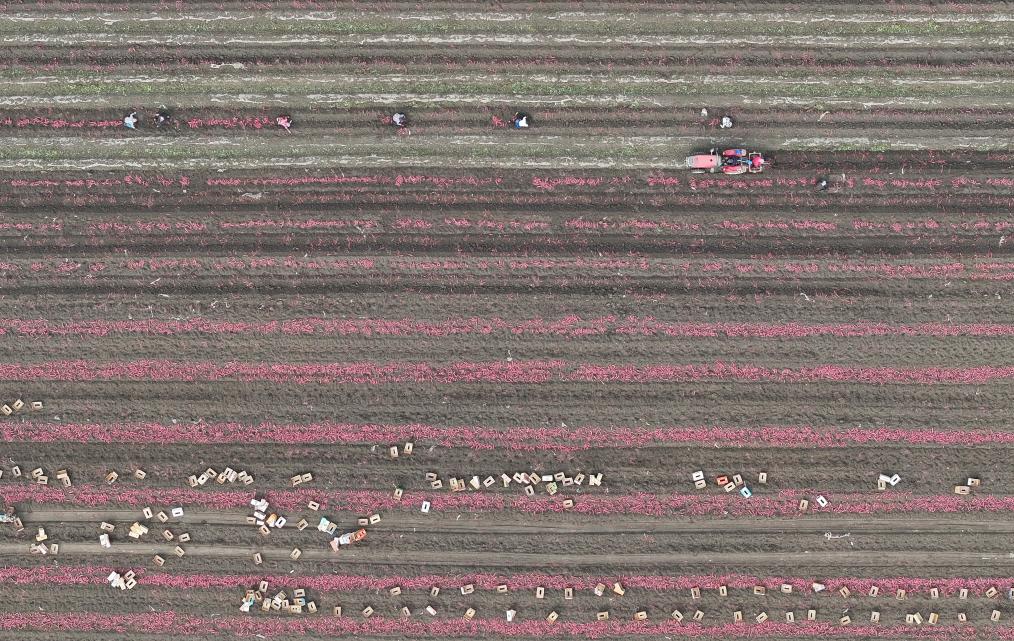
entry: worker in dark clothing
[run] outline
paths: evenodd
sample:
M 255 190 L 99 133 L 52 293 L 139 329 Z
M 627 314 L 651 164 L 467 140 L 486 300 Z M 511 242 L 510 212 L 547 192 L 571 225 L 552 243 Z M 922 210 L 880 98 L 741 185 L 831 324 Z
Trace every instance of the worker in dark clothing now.
M 171 114 L 165 106 L 161 106 L 153 118 L 153 123 L 155 127 L 160 129 L 171 124 Z

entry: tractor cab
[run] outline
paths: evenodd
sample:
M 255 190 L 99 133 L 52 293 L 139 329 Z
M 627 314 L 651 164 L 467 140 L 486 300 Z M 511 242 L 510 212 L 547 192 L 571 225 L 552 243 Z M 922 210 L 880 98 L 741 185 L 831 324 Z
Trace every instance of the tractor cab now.
M 694 173 L 720 173 L 729 174 L 758 173 L 763 171 L 766 161 L 760 152 L 751 152 L 745 149 L 727 149 L 718 154 L 717 149 L 712 149 L 707 153 L 697 154 L 687 157 L 685 166 Z

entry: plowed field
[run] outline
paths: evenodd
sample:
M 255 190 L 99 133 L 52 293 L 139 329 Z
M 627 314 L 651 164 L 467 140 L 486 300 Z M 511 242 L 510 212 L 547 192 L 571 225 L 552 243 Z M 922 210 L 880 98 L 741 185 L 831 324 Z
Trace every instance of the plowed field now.
M 764 638 L 1014 639 L 1014 427 L 1014 138 L 1014 12 L 1009 4 L 548 2 L 481 5 L 456 2 L 28 2 L 0 2 L 0 402 L 0 507 L 12 507 L 25 528 L 0 523 L 0 639 L 321 639 Z M 762 150 L 770 163 L 760 175 L 691 174 L 683 160 L 712 147 Z M 365 540 L 334 553 L 316 526 L 323 516 L 347 533 L 372 514 Z M 301 588 L 317 612 L 261 611 L 263 600 Z M 248 520 L 255 497 L 288 522 L 264 535 Z M 187 482 L 209 468 L 249 472 L 254 482 Z M 122 591 L 106 583 L 110 572 L 135 572 L 136 587 Z M 239 606 L 262 580 L 270 585 L 246 613 Z M 174 115 L 171 127 L 150 124 L 160 104 Z M 531 115 L 529 130 L 508 127 L 518 109 Z M 99 544 L 102 522 L 114 525 L 108 549 Z M 389 124 L 395 110 L 409 114 L 407 129 Z M 128 131 L 121 120 L 135 109 L 142 123 Z M 150 528 L 139 540 L 127 535 L 134 521 Z M 901 479 L 878 490 L 880 474 Z

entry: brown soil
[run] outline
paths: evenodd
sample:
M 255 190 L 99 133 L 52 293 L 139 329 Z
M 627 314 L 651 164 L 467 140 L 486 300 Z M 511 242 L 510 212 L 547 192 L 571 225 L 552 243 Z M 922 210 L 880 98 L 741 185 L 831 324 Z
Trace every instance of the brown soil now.
M 641 607 L 659 622 L 675 608 L 707 610 L 707 627 L 744 617 L 820 608 L 820 621 L 867 621 L 875 608 L 891 626 L 913 611 L 940 613 L 945 634 L 1010 637 L 1011 511 L 770 517 L 529 514 L 518 511 L 388 510 L 361 545 L 334 555 L 316 530 L 287 527 L 265 538 L 245 521 L 246 511 L 190 507 L 170 528 L 194 537 L 181 560 L 153 529 L 140 543 L 124 533 L 141 511 L 124 505 L 90 506 L 74 491 L 37 503 L 9 500 L 28 480 L 12 478 L 11 467 L 69 470 L 79 488 L 98 487 L 111 468 L 124 473 L 116 489 L 178 489 L 206 467 L 247 469 L 261 495 L 288 489 L 290 475 L 312 469 L 315 491 L 424 491 L 427 471 L 444 477 L 529 469 L 604 472 L 604 486 L 574 488 L 573 496 L 685 495 L 693 471 L 771 475 L 755 492 L 857 493 L 902 502 L 942 496 L 970 475 L 983 479 L 976 498 L 1009 498 L 1014 445 L 950 446 L 898 443 L 822 449 L 794 443 L 593 448 L 569 454 L 475 448 L 459 435 L 466 429 L 809 426 L 828 431 L 853 428 L 1009 432 L 1014 379 L 950 384 L 752 381 L 330 384 L 231 380 L 65 379 L 58 367 L 153 360 L 257 364 L 562 362 L 593 365 L 747 364 L 779 370 L 829 365 L 923 370 L 1010 366 L 1014 345 L 1005 335 L 753 338 L 641 336 L 612 331 L 577 337 L 497 328 L 484 333 L 180 333 L 34 334 L 14 329 L 22 320 L 66 324 L 188 320 L 260 324 L 301 319 L 423 321 L 439 326 L 475 319 L 517 328 L 572 319 L 647 319 L 666 324 L 717 323 L 1001 326 L 1013 324 L 1011 88 L 1010 6 L 753 3 L 736 10 L 707 3 L 529 3 L 478 7 L 456 2 L 336 2 L 286 5 L 200 1 L 172 5 L 40 2 L 0 4 L 0 400 L 44 400 L 45 411 L 0 418 L 0 504 L 16 508 L 27 530 L 0 524 L 0 578 L 22 568 L 137 568 L 155 574 L 292 578 L 339 574 L 387 577 L 550 574 L 574 577 L 749 575 L 759 578 L 996 579 L 1001 598 L 880 597 L 707 591 L 695 602 L 686 591 L 629 588 L 625 597 L 502 595 L 363 590 L 314 593 L 325 617 L 337 603 L 355 618 L 369 604 L 384 618 L 432 604 L 449 620 L 469 606 L 491 620 L 514 606 L 530 621 L 557 609 L 563 622 L 590 622 L 604 606 L 625 622 Z M 244 588 L 172 590 L 144 583 L 123 594 L 102 584 L 63 585 L 0 580 L 0 622 L 31 614 L 236 616 Z M 417 437 L 415 455 L 391 462 L 380 442 L 275 444 L 102 442 L 114 425 L 131 422 L 162 424 L 417 424 L 441 429 L 451 445 Z M 692 175 L 680 167 L 687 154 L 716 146 L 764 150 L 771 165 L 758 176 Z M 165 638 L 139 631 L 35 629 L 0 632 L 0 636 L 31 641 Z M 98 127 L 137 108 L 147 117 L 161 102 L 170 105 L 179 127 L 165 131 Z M 91 423 L 96 442 L 51 442 L 46 431 Z M 38 527 L 62 547 L 55 558 L 28 554 Z M 519 133 L 493 124 L 527 108 L 534 127 Z M 383 120 L 395 110 L 407 110 L 412 125 L 402 134 Z M 874 490 L 883 471 L 904 478 L 896 493 Z M 70 361 L 22 381 L 13 368 Z M 116 524 L 111 551 L 97 545 L 102 520 Z M 528 91 L 554 76 L 587 76 L 589 80 Z M 220 640 L 230 633 L 179 629 L 172 636 Z M 713 77 L 750 77 L 739 96 Z M 331 510 L 327 515 L 348 530 L 360 514 Z M 524 14 L 501 23 L 453 14 Z M 270 124 L 283 111 L 294 115 L 289 134 Z M 286 514 L 291 524 L 321 515 L 303 508 Z M 197 16 L 187 22 L 139 19 L 156 14 Z M 249 21 L 205 21 L 221 14 L 253 14 Z M 39 439 L 11 434 L 30 419 Z M 490 91 L 499 75 L 511 78 L 509 92 Z M 987 621 L 994 606 L 1004 612 L 999 630 Z M 517 499 L 514 486 L 482 491 Z M 715 126 L 725 113 L 737 122 L 728 132 Z M 143 482 L 126 477 L 138 465 L 149 473 Z M 956 627 L 962 610 L 973 629 Z M 350 23 L 320 20 L 332 12 Z

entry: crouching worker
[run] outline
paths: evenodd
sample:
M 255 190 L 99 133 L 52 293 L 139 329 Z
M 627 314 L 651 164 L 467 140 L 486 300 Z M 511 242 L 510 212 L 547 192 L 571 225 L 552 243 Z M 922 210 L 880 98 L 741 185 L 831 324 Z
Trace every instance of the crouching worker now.
M 162 128 L 171 124 L 171 115 L 165 106 L 159 108 L 152 120 L 156 128 Z
M 513 127 L 516 129 L 529 128 L 529 115 L 523 112 L 516 112 L 513 118 Z

